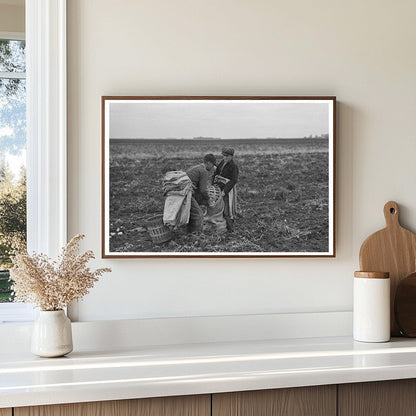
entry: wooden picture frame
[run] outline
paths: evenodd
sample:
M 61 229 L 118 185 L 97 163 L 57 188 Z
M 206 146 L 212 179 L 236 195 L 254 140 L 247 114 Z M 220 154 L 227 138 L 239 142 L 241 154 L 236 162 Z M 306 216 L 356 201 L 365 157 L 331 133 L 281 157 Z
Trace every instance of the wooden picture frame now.
M 335 257 L 335 217 L 336 97 L 327 96 L 102 96 L 102 258 L 177 257 Z

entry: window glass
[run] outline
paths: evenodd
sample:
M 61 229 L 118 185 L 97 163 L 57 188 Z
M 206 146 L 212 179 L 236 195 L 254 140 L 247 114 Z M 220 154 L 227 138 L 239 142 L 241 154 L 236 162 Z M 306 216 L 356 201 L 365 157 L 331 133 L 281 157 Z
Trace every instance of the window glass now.
M 22 73 L 26 72 L 25 45 L 25 40 L 14 40 L 0 39 L 0 72 Z
M 0 40 L 0 303 L 12 301 L 8 269 L 11 265 L 10 256 L 14 248 L 19 245 L 25 244 L 26 239 L 26 104 L 25 53 L 25 42 L 13 40 Z

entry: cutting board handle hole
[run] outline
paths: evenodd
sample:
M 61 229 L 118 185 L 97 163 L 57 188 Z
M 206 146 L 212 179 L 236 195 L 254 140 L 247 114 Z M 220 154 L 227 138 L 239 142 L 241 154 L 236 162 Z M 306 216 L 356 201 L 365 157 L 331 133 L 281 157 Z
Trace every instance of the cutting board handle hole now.
M 390 213 L 393 214 L 395 214 L 395 208 L 391 207 L 390 209 Z

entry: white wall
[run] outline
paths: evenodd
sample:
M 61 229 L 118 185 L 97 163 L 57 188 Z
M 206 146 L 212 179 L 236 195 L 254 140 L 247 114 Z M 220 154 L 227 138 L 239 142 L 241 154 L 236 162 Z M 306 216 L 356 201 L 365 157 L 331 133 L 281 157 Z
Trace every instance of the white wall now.
M 0 32 L 25 32 L 25 15 L 24 4 L 17 5 L 7 4 L 0 4 Z M 22 3 L 21 1 L 17 3 Z
M 104 277 L 72 313 L 80 321 L 91 320 L 206 315 L 335 311 L 352 310 L 352 273 L 358 266 L 358 253 L 361 242 L 367 235 L 384 226 L 383 204 L 392 199 L 401 204 L 403 224 L 416 231 L 416 26 L 414 22 L 416 3 L 412 0 L 393 2 L 386 0 L 353 0 L 346 2 L 335 0 L 255 0 L 151 0 L 69 0 L 68 8 L 69 236 L 81 232 L 86 234 L 84 248 L 91 248 L 100 258 L 100 165 L 101 161 L 100 96 L 108 95 L 336 95 L 338 99 L 337 186 L 337 257 L 333 259 L 134 259 L 100 260 L 94 263 L 112 267 L 113 273 Z

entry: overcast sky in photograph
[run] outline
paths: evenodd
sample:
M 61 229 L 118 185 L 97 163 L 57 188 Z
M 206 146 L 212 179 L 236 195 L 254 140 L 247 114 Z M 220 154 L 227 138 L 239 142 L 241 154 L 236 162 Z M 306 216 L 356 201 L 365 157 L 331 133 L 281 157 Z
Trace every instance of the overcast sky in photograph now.
M 329 133 L 330 102 L 288 102 L 276 100 L 254 101 L 150 101 L 143 102 L 129 100 L 120 102 L 114 101 L 110 102 L 110 138 L 132 138 L 149 139 L 178 138 L 191 139 L 195 137 L 213 137 L 225 139 L 242 138 L 299 138 L 311 135 L 319 135 Z

